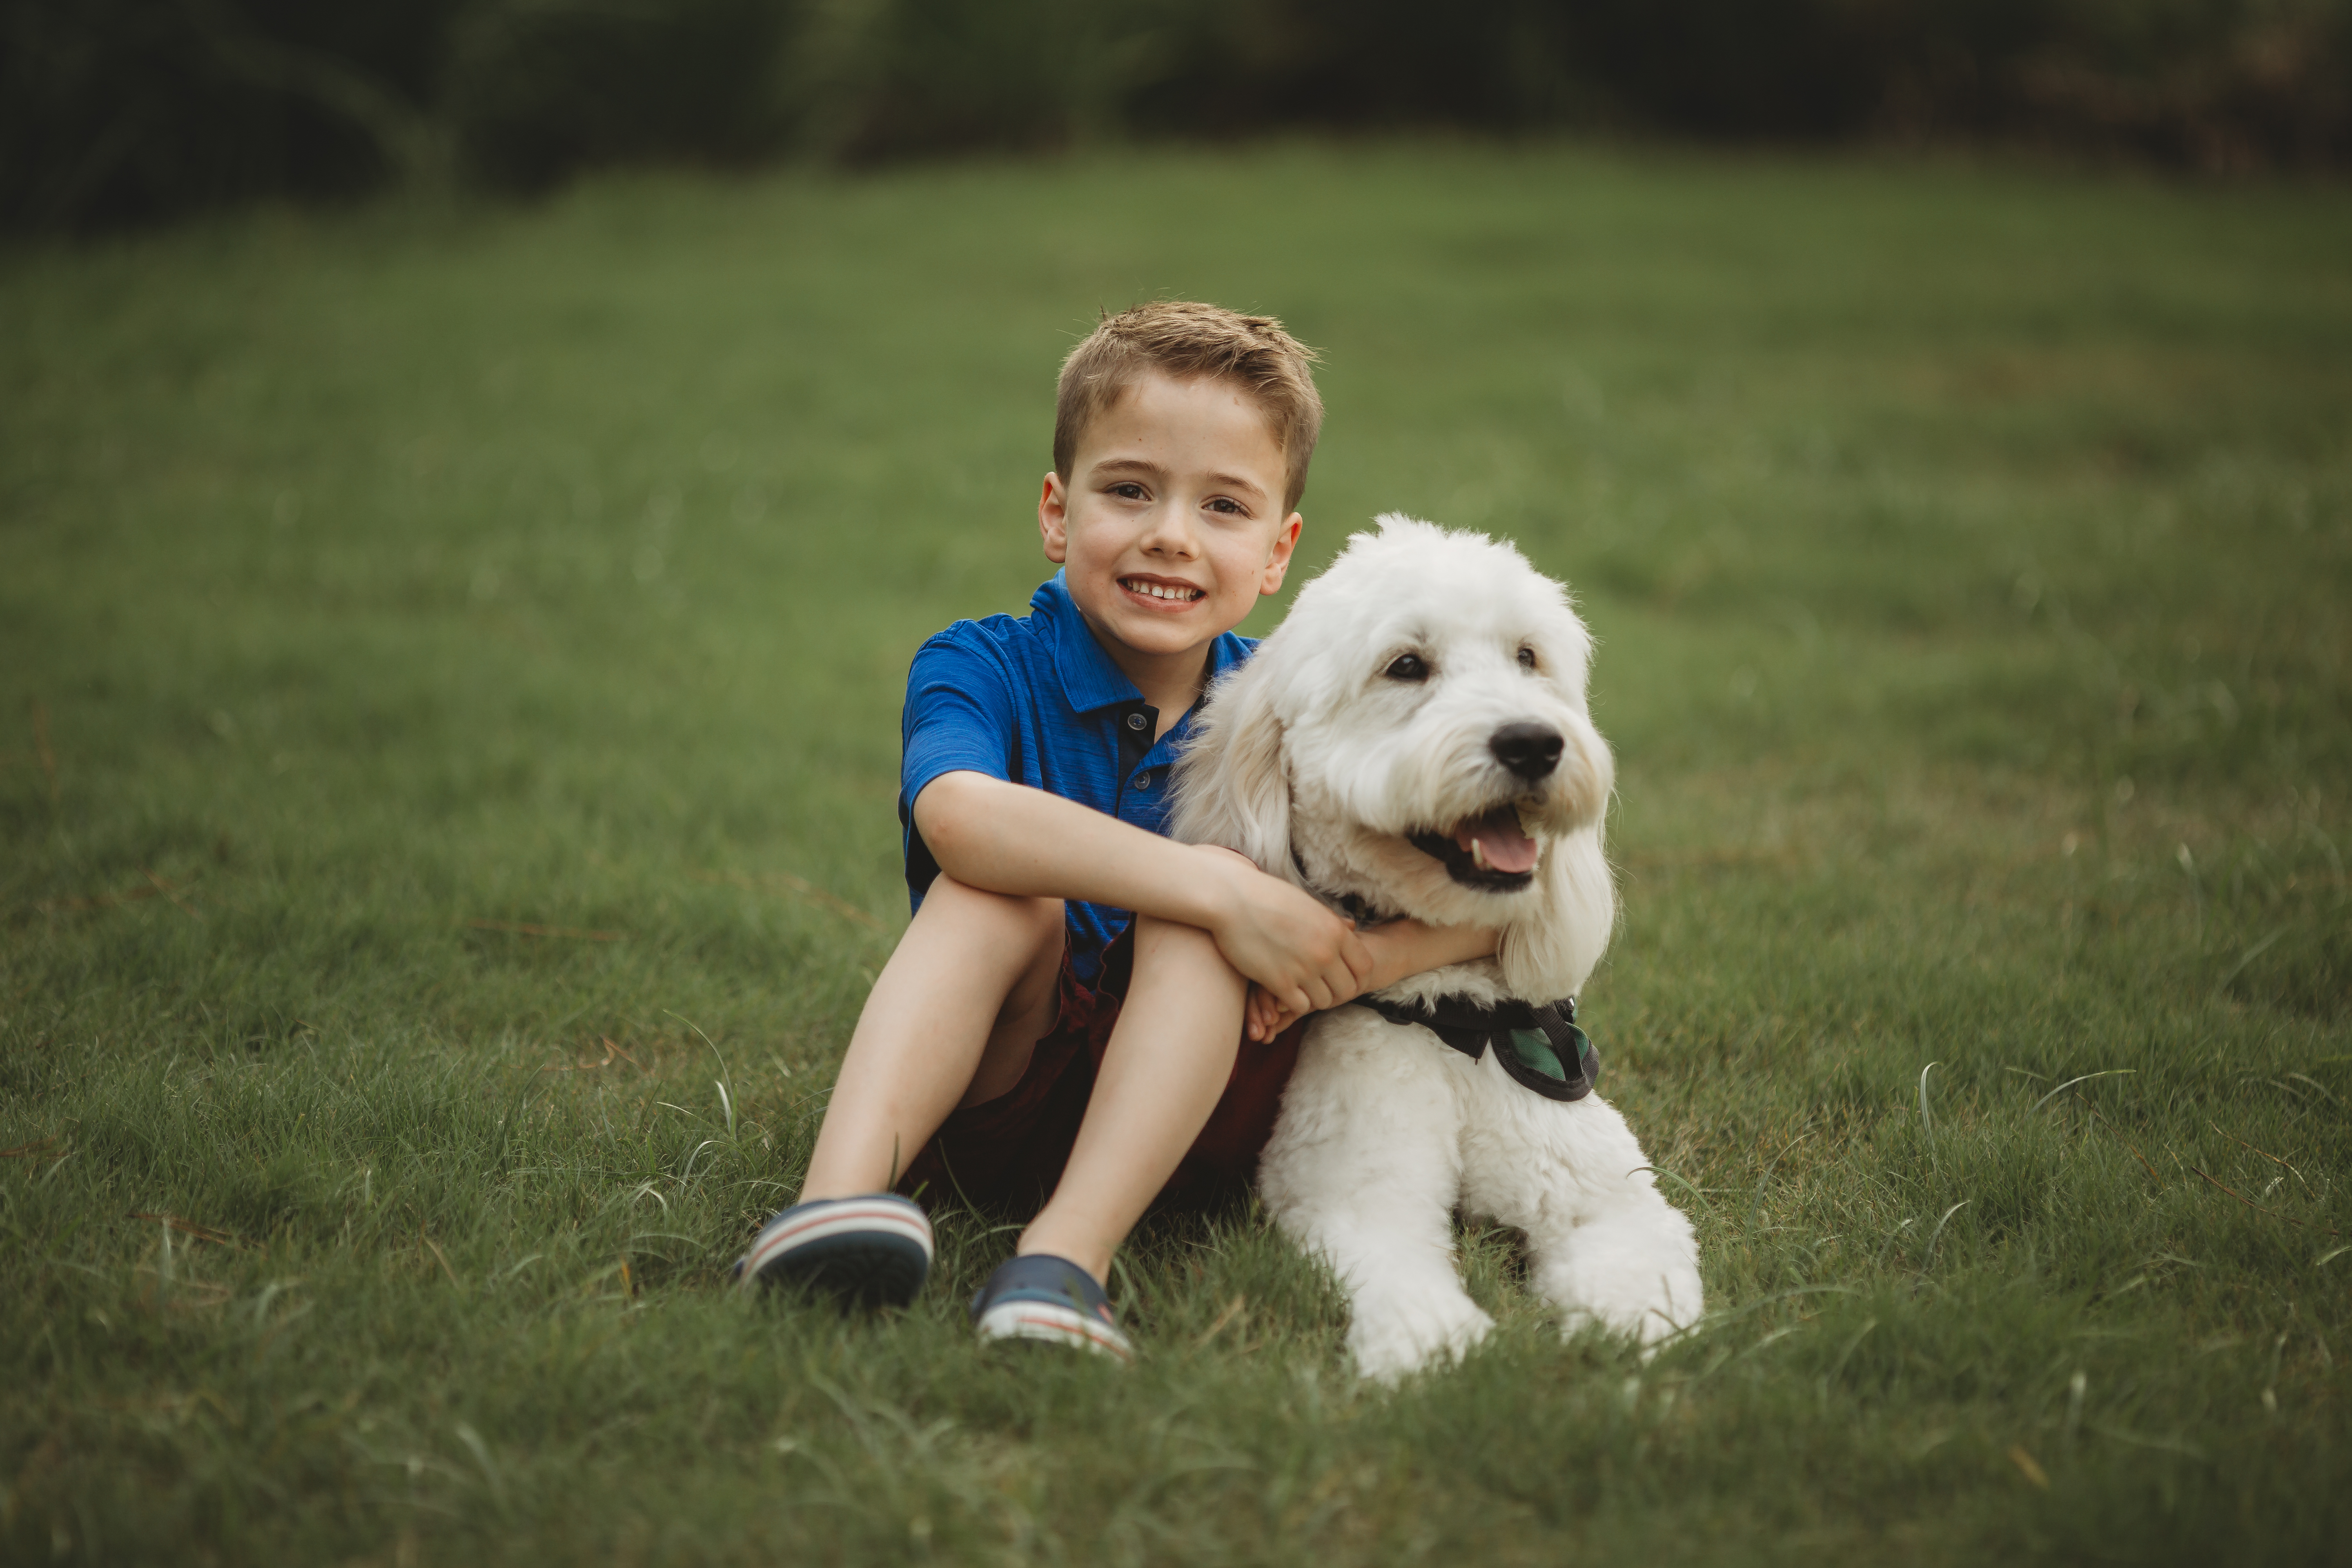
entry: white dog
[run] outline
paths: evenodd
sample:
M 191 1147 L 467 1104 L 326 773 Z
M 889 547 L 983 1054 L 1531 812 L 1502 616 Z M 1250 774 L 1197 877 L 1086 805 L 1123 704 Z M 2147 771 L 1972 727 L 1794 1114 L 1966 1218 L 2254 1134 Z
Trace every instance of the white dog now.
M 1615 908 L 1601 834 L 1614 764 L 1587 710 L 1590 637 L 1561 586 L 1538 574 L 1511 545 L 1390 514 L 1301 591 L 1286 618 L 1243 668 L 1213 691 L 1179 771 L 1175 836 L 1237 849 L 1361 921 L 1398 916 L 1501 928 L 1498 955 L 1418 976 L 1313 1021 L 1260 1169 L 1260 1191 L 1286 1233 L 1333 1267 L 1352 1301 L 1349 1345 L 1361 1374 L 1387 1381 L 1472 1346 L 1492 1327 L 1456 1275 L 1452 1217 L 1456 1209 L 1521 1228 L 1531 1243 L 1533 1284 L 1574 1326 L 1593 1321 L 1650 1343 L 1698 1315 L 1702 1294 L 1691 1225 L 1658 1194 L 1642 1151 L 1618 1111 L 1589 1091 L 1593 1063 L 1573 1025 L 1573 998 L 1607 946 Z

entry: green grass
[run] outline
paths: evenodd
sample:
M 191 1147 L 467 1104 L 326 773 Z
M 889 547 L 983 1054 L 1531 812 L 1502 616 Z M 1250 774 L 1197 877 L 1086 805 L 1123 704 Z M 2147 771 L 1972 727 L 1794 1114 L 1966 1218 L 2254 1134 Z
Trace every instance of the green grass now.
M 255 217 L 0 268 L 0 1556 L 97 1562 L 470 1561 L 2352 1561 L 2352 941 L 2344 860 L 2352 809 L 2352 201 L 2333 188 L 2201 189 L 1967 166 L 1286 148 L 733 184 L 616 179 L 530 211 Z M 1045 570 L 1031 532 L 1056 359 L 1097 308 L 1167 292 L 1274 310 L 1327 352 L 1330 426 L 1307 501 L 1310 563 L 1381 509 L 1507 532 L 1577 588 L 1599 636 L 1597 715 L 1620 752 L 1623 931 L 1583 1000 L 1616 1099 L 1697 1221 L 1715 1317 L 1645 1366 L 1610 1342 L 1559 1341 L 1527 1300 L 1507 1236 L 1468 1237 L 1474 1287 L 1503 1328 L 1465 1367 L 1381 1394 L 1352 1383 L 1336 1295 L 1251 1212 L 1147 1226 L 1117 1288 L 1145 1354 L 1135 1371 L 976 1353 L 960 1304 L 1006 1243 L 975 1216 L 942 1215 L 943 1274 L 913 1312 L 873 1323 L 735 1299 L 721 1276 L 758 1215 L 792 1193 L 835 1060 L 904 910 L 892 815 L 900 680 L 914 643 L 952 617 L 1017 607 Z

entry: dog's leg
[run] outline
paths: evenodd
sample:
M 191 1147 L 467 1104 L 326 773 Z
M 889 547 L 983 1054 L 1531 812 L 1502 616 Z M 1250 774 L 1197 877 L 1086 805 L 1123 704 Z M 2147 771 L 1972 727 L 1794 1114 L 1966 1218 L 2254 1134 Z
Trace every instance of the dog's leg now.
M 1652 1188 L 1629 1188 L 1601 1202 L 1580 1223 L 1549 1224 L 1529 1231 L 1535 1289 L 1562 1310 L 1564 1332 L 1595 1322 L 1633 1338 L 1646 1349 L 1696 1320 L 1703 1303 L 1695 1242 L 1687 1219 Z
M 1305 1045 L 1285 1097 L 1281 1121 L 1261 1163 L 1261 1193 L 1286 1235 L 1333 1268 L 1350 1297 L 1349 1348 L 1361 1375 L 1390 1383 L 1437 1358 L 1459 1355 L 1486 1336 L 1492 1321 L 1465 1293 L 1456 1272 L 1452 1213 L 1460 1184 L 1459 1114 L 1441 1047 L 1417 1029 L 1400 1028 L 1362 1009 L 1342 1009 L 1320 1018 Z
M 1533 1289 L 1561 1311 L 1561 1330 L 1570 1333 L 1593 1322 L 1649 1346 L 1699 1319 L 1698 1248 L 1689 1218 L 1664 1200 L 1623 1117 L 1598 1100 L 1560 1109 L 1572 1134 L 1554 1142 L 1562 1178 L 1510 1220 L 1527 1232 Z
M 1529 1238 L 1531 1287 L 1561 1310 L 1564 1332 L 1596 1324 L 1650 1346 L 1696 1320 L 1703 1306 L 1695 1238 L 1689 1220 L 1661 1195 L 1637 1142 L 1617 1110 L 1596 1097 L 1570 1105 L 1536 1104 L 1496 1070 L 1483 1074 L 1475 1095 L 1487 1101 L 1480 1135 L 1470 1139 L 1465 1206 L 1521 1228 Z

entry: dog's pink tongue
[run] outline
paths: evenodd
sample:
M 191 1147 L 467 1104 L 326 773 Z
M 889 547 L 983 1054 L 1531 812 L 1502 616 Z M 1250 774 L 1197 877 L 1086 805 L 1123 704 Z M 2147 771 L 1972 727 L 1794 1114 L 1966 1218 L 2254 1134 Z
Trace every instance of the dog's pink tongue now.
M 1521 830 L 1516 810 L 1507 807 L 1465 824 L 1455 836 L 1457 844 L 1467 852 L 1474 839 L 1480 847 L 1486 867 L 1510 875 L 1533 869 L 1539 857 L 1537 843 Z

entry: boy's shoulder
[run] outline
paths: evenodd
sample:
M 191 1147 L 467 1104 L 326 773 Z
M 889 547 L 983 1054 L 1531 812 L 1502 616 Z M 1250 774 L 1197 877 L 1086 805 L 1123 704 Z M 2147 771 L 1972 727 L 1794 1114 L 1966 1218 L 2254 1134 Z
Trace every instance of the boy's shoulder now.
M 1136 689 L 1090 633 L 1060 573 L 1034 591 L 1024 616 L 1003 613 L 955 621 L 928 637 L 918 651 L 911 674 L 919 684 L 926 667 L 992 667 L 1017 687 L 1040 693 L 1058 692 L 1074 710 L 1082 712 L 1134 700 Z M 1228 629 L 1214 639 L 1207 670 L 1212 681 L 1236 667 L 1255 650 L 1257 641 Z
M 1066 608 L 1076 614 L 1058 576 L 1042 584 L 1033 595 L 1024 616 L 1003 612 L 956 620 L 928 637 L 920 647 L 924 652 L 937 647 L 1000 648 L 1041 641 L 1049 647 L 1058 640 L 1057 611 Z
M 1008 698 L 1036 691 L 1059 682 L 1053 679 L 1064 663 L 1059 626 L 1047 590 L 1055 585 L 1049 583 L 1033 596 L 1027 615 L 1002 613 L 954 621 L 926 638 L 915 654 L 909 670 L 910 690 L 943 681 L 967 689 L 992 685 L 1003 687 Z

